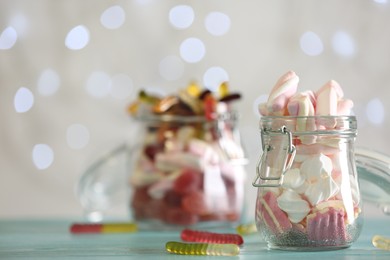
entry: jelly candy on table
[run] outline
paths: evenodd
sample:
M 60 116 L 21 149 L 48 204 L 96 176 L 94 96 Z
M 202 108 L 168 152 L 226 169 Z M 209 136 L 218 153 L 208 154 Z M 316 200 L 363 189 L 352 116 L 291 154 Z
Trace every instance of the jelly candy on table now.
M 203 231 L 194 230 L 188 229 L 184 229 L 181 233 L 181 238 L 183 241 L 192 242 L 210 243 L 223 244 L 235 244 L 240 245 L 244 243 L 243 239 L 240 234 L 226 233 L 219 233 Z
M 235 244 L 218 244 L 196 243 L 184 243 L 171 241 L 166 243 L 166 251 L 170 253 L 176 254 L 187 255 L 199 255 L 222 256 L 235 256 L 239 254 L 240 250 L 239 246 Z

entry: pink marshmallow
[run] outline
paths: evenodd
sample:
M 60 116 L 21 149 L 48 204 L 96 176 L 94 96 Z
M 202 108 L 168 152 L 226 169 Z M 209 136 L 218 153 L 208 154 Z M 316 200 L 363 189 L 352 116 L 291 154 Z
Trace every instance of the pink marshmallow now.
M 341 87 L 338 82 L 334 80 L 331 80 L 329 81 L 315 93 L 317 96 L 329 88 L 333 88 L 336 92 L 336 93 L 339 98 L 343 98 L 344 94 L 344 93 Z
M 289 71 L 280 78 L 272 89 L 267 102 L 267 108 L 270 115 L 280 116 L 285 115 L 288 101 L 297 91 L 297 86 L 299 81 L 299 77 L 293 71 Z
M 268 114 L 267 103 L 263 103 L 258 106 L 258 110 L 260 114 L 260 115 L 265 116 L 269 115 Z
M 308 131 L 312 131 L 316 130 L 315 120 L 304 118 L 310 116 L 315 116 L 315 102 L 316 104 L 314 93 L 311 91 L 305 91 L 307 92 L 298 93 L 291 97 L 287 106 L 288 111 L 290 116 L 298 116 L 297 121 L 296 127 L 296 131 L 303 132 Z M 309 144 L 313 143 L 316 139 L 315 136 L 303 136 L 299 138 L 301 139 L 302 143 Z
M 316 99 L 315 94 L 311 91 L 307 91 L 303 92 L 297 93 L 291 97 L 287 105 L 287 109 L 289 113 L 290 116 L 313 116 L 314 114 L 315 107 L 316 103 Z M 309 113 L 305 113 L 299 108 L 301 107 L 303 102 L 308 102 L 307 106 L 308 105 L 307 109 L 309 109 Z
M 291 98 L 288 104 L 288 110 L 290 115 L 293 116 L 314 116 L 315 112 L 313 102 L 312 104 L 311 98 L 307 95 L 302 94 L 304 93 L 299 93 L 299 94 Z M 296 130 L 299 131 L 304 131 L 308 130 L 306 124 L 306 119 L 304 118 L 298 118 L 297 121 L 297 125 Z M 312 130 L 314 129 L 309 129 Z
M 349 99 L 342 99 L 338 101 L 337 108 L 337 114 L 340 115 L 349 115 L 351 114 L 351 110 L 353 106 L 353 101 Z
M 316 115 L 321 115 L 325 116 L 330 115 L 337 115 L 337 110 L 338 102 L 343 96 L 343 92 L 340 86 L 336 81 L 332 80 L 328 82 L 322 87 L 322 88 L 318 90 L 316 94 L 317 98 L 316 111 Z
M 200 158 L 199 160 L 204 160 L 204 162 L 212 164 L 217 164 L 219 161 L 219 157 L 218 153 L 214 150 L 213 146 L 208 143 L 204 141 L 199 139 L 193 138 L 188 143 L 188 152 Z

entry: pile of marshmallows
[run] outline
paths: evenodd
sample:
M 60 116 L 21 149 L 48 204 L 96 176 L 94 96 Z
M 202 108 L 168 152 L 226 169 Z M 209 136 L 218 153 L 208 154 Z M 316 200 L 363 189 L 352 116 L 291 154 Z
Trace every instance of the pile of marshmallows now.
M 347 223 L 353 223 L 358 206 L 359 199 L 357 182 L 354 177 L 349 175 L 348 162 L 344 154 L 339 153 L 344 149 L 338 141 L 334 142 L 320 139 L 302 141 L 296 144 L 297 153 L 291 168 L 285 174 L 281 189 L 270 188 L 267 192 L 271 191 L 276 198 L 278 207 L 287 215 L 289 222 L 294 225 L 299 224 L 305 226 L 310 214 L 321 209 L 336 208 L 345 212 Z M 262 116 L 327 116 L 350 115 L 353 103 L 350 99 L 344 99 L 343 91 L 338 83 L 333 80 L 328 82 L 316 92 L 308 91 L 297 93 L 299 78 L 293 71 L 289 71 L 281 77 L 271 91 L 267 102 L 258 106 Z M 308 121 L 296 119 L 296 131 L 312 131 L 324 126 L 312 124 L 308 125 Z M 259 200 L 267 203 L 266 196 Z M 275 171 L 279 169 L 270 169 Z
M 310 90 L 298 93 L 297 92 L 297 87 L 299 82 L 299 78 L 294 71 L 289 71 L 281 77 L 271 91 L 267 102 L 259 106 L 260 113 L 264 116 L 315 116 L 338 115 L 349 115 L 353 106 L 353 102 L 351 100 L 343 98 L 344 94 L 342 89 L 336 81 L 332 80 L 328 82 L 316 92 Z

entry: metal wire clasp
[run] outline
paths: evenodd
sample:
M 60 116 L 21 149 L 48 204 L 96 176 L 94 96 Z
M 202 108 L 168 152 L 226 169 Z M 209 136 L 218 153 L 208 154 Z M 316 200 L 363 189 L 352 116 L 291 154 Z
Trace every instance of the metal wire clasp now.
M 255 187 L 280 187 L 283 183 L 283 179 L 286 172 L 290 169 L 295 157 L 296 152 L 296 148 L 293 144 L 292 133 L 286 126 L 282 126 L 279 130 L 269 130 L 265 128 L 261 130 L 261 137 L 263 152 L 257 163 L 256 170 L 256 174 L 255 178 L 251 184 Z M 266 176 L 262 175 L 262 169 L 261 171 L 262 166 L 266 163 L 265 161 L 267 157 L 267 153 L 273 149 L 269 144 L 265 144 L 264 139 L 264 134 L 275 135 L 286 135 L 288 139 L 288 146 L 286 150 L 286 154 L 285 161 L 283 165 L 282 172 L 280 176 L 274 177 Z M 263 183 L 257 183 L 259 179 L 263 180 Z M 273 180 L 275 182 L 269 182 Z

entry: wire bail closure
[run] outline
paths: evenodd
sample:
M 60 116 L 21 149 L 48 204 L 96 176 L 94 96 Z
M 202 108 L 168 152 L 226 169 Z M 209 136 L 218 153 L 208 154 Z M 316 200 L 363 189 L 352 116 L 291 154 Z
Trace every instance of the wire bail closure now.
M 296 149 L 292 141 L 292 131 L 288 130 L 286 126 L 282 126 L 279 130 L 270 130 L 265 128 L 261 129 L 261 136 L 262 146 L 263 152 L 257 163 L 256 168 L 256 174 L 255 178 L 251 184 L 255 187 L 280 187 L 283 183 L 284 176 L 286 172 L 290 169 L 295 157 Z M 288 146 L 286 150 L 286 158 L 283 167 L 281 175 L 277 177 L 270 177 L 262 175 L 261 169 L 265 162 L 267 153 L 273 149 L 269 144 L 265 144 L 264 139 L 264 134 L 279 135 L 286 135 L 288 139 Z M 265 183 L 257 183 L 260 178 Z M 268 182 L 270 181 L 276 181 L 274 182 Z

